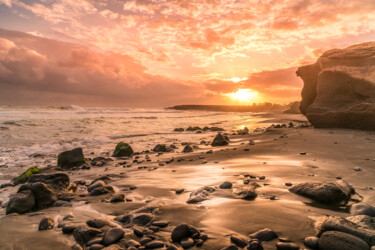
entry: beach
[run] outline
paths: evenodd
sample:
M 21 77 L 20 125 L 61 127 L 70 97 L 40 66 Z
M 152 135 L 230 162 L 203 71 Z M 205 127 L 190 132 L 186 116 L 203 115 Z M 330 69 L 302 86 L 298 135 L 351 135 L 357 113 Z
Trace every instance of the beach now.
M 96 166 L 92 164 L 94 158 L 100 156 L 82 147 L 90 169 L 79 168 L 62 171 L 70 177 L 70 183 L 79 183 L 75 191 L 61 196 L 57 203 L 47 208 L 23 214 L 12 213 L 5 216 L 8 199 L 17 192 L 19 185 L 1 188 L 2 205 L 0 225 L 2 249 L 70 249 L 76 243 L 73 234 L 63 234 L 61 230 L 64 224 L 85 225 L 88 220 L 101 218 L 111 223 L 104 231 L 114 227 L 124 228 L 125 234 L 117 246 L 124 247 L 128 239 L 139 240 L 143 237 L 134 236 L 134 227 L 155 229 L 150 235 L 156 240 L 160 240 L 167 246 L 171 244 L 171 231 L 178 225 L 184 223 L 194 226 L 209 237 L 199 249 L 220 249 L 233 244 L 230 239 L 232 235 L 244 239 L 249 239 L 248 235 L 268 227 L 277 234 L 277 238 L 262 243 L 264 249 L 274 249 L 277 242 L 281 240 L 294 243 L 304 249 L 304 237 L 316 235 L 314 223 L 320 217 L 326 215 L 345 217 L 350 216 L 350 205 L 359 201 L 374 206 L 373 177 L 375 173 L 373 168 L 375 157 L 373 150 L 375 141 L 375 136 L 373 132 L 338 129 L 318 129 L 297 125 L 306 123 L 302 115 L 278 114 L 261 114 L 262 122 L 257 123 L 258 130 L 244 134 L 228 131 L 229 145 L 214 147 L 209 144 L 201 144 L 201 140 L 212 141 L 216 133 L 201 132 L 199 139 L 192 139 L 187 142 L 194 148 L 193 152 L 181 153 L 187 141 L 176 140 L 171 143 L 177 147 L 170 152 L 159 153 L 150 151 L 140 152 L 130 157 L 110 157 L 111 152 L 102 152 L 109 160 L 105 160 L 103 166 Z M 342 206 L 323 204 L 293 193 L 288 190 L 291 186 L 306 182 L 333 182 L 342 179 L 354 187 L 359 199 Z M 120 215 L 135 214 L 141 210 L 148 211 L 152 221 L 165 221 L 168 225 L 156 229 L 150 223 L 143 226 L 123 223 L 116 220 Z M 98 176 L 113 188 L 113 192 L 96 196 L 89 195 L 87 188 Z M 215 189 L 200 201 L 192 203 L 186 203 L 191 197 L 191 193 L 208 186 Z M 237 197 L 235 192 L 249 186 L 256 186 L 256 198 L 248 200 Z M 39 223 L 44 216 L 52 217 L 56 224 L 52 230 L 38 231 Z M 39 166 L 44 174 L 61 172 L 62 168 L 56 168 L 56 159 L 50 159 L 50 166 Z M 20 173 L 4 167 L 2 176 L 3 184 Z M 125 201 L 114 203 L 110 201 L 115 192 L 125 194 Z M 268 124 L 287 124 L 293 122 L 293 127 L 279 128 Z M 227 181 L 233 184 L 229 189 L 223 189 L 218 186 Z M 43 159 L 51 156 L 36 156 Z M 360 167 L 360 171 L 354 171 L 355 167 Z

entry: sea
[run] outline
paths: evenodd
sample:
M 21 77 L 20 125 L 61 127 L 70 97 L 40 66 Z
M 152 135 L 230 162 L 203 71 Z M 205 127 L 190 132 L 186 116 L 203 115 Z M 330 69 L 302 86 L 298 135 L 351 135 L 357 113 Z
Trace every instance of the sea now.
M 217 132 L 205 132 L 201 133 L 191 132 L 173 132 L 175 128 L 186 128 L 190 126 L 209 127 L 215 126 L 220 127 L 230 132 L 245 128 L 254 129 L 261 127 L 260 123 L 265 119 L 258 114 L 246 112 L 217 112 L 195 111 L 180 111 L 169 109 L 106 108 L 89 108 L 72 105 L 65 107 L 26 107 L 0 106 L 0 178 L 2 174 L 2 168 L 23 168 L 37 165 L 41 167 L 56 164 L 56 157 L 58 153 L 78 147 L 82 147 L 85 154 L 109 156 L 118 142 L 123 141 L 129 143 L 136 152 L 150 150 L 157 144 L 179 144 L 185 142 L 198 143 L 202 140 L 212 139 Z

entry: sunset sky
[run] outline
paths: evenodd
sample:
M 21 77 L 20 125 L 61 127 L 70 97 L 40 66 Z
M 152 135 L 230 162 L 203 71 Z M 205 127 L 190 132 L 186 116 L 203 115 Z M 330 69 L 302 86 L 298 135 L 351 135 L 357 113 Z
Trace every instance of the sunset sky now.
M 178 104 L 245 104 L 268 101 L 282 103 L 299 100 L 302 82 L 295 74 L 296 67 L 314 62 L 321 53 L 327 49 L 344 47 L 357 43 L 375 40 L 375 0 L 369 0 L 74 0 L 0 0 L 0 104 L 45 105 L 66 105 L 152 107 L 163 107 Z

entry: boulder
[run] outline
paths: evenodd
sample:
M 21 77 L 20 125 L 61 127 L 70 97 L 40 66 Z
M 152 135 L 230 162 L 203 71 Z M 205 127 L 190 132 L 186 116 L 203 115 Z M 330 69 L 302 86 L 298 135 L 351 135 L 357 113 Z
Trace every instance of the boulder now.
M 224 134 L 218 133 L 215 137 L 211 144 L 213 146 L 223 146 L 228 145 L 229 141 L 228 137 L 223 135 Z
M 348 184 L 340 180 L 336 182 L 309 182 L 298 184 L 290 188 L 289 191 L 296 194 L 304 196 L 319 202 L 327 204 L 340 203 L 344 202 L 345 203 L 350 200 L 352 192 L 354 194 L 354 189 Z
M 248 187 L 237 190 L 234 193 L 234 197 L 239 199 L 248 200 L 253 200 L 257 197 L 257 193 L 255 191 L 255 186 L 250 186 L 252 187 Z
M 15 213 L 20 213 L 20 214 L 29 212 L 30 211 L 35 207 L 35 197 L 32 191 L 30 190 L 23 190 L 25 191 L 20 191 L 12 197 L 10 199 L 6 210 L 6 214 Z
M 40 209 L 52 206 L 52 205 L 57 199 L 57 195 L 55 191 L 47 185 L 43 183 L 39 182 L 35 182 L 37 183 L 31 183 L 25 184 L 20 187 L 18 191 L 18 193 L 23 191 L 26 190 L 30 190 L 34 194 L 35 200 L 35 209 Z
M 182 152 L 185 153 L 193 152 L 193 148 L 189 145 L 186 145 L 183 150 Z
M 122 157 L 131 156 L 134 152 L 132 148 L 129 144 L 125 143 L 122 141 L 118 143 L 112 155 L 114 157 Z
M 154 147 L 153 151 L 156 152 L 167 152 L 168 150 L 167 146 L 164 144 L 158 144 Z
M 324 216 L 320 218 L 316 221 L 315 225 L 317 232 L 317 236 L 319 237 L 323 234 L 328 231 L 337 231 L 352 235 L 361 239 L 366 242 L 370 246 L 375 245 L 375 223 L 371 217 L 364 215 L 353 216 L 344 218 L 336 216 Z
M 152 214 L 145 213 L 141 213 L 141 214 L 134 215 L 133 219 L 132 217 L 132 222 L 137 225 L 143 226 L 147 224 L 153 220 L 154 218 Z
M 85 159 L 83 153 L 82 148 L 76 148 L 70 151 L 65 151 L 59 154 L 58 157 L 58 166 L 62 167 L 63 168 L 70 168 L 83 165 L 85 163 Z
M 171 235 L 171 238 L 173 242 L 178 242 L 178 244 L 182 240 L 189 237 L 190 235 L 190 229 L 188 225 L 186 224 L 180 224 L 174 228 Z
M 27 182 L 32 175 L 37 174 L 40 172 L 40 171 L 37 166 L 33 166 L 28 169 L 20 175 L 17 177 L 13 178 L 12 182 L 16 185 Z
M 46 216 L 48 217 L 43 217 L 41 221 L 40 222 L 38 229 L 40 231 L 46 230 L 50 230 L 54 228 L 54 221 L 52 217 Z
M 323 233 L 320 238 L 318 243 L 319 247 L 320 250 L 336 250 L 334 249 L 341 250 L 366 250 L 370 249 L 366 242 L 352 235 L 346 233 L 335 231 L 329 231 L 324 233 Z
M 267 228 L 260 230 L 254 233 L 249 235 L 250 238 L 254 238 L 259 240 L 260 241 L 270 241 L 277 238 L 278 237 L 276 233 L 272 230 L 268 228 Z
M 216 191 L 216 189 L 212 187 L 208 186 L 204 186 L 191 193 L 188 200 L 187 199 L 187 203 L 192 204 L 200 202 L 208 199 L 209 194 L 215 191 Z
M 125 232 L 120 228 L 114 228 L 110 229 L 104 234 L 102 242 L 106 246 L 113 244 L 117 242 L 123 237 Z
M 87 242 L 93 238 L 94 237 L 101 233 L 101 230 L 95 228 L 91 228 L 83 225 L 80 225 L 75 228 L 73 232 L 73 235 L 77 243 L 81 244 L 79 245 L 85 246 Z
M 371 130 L 375 130 L 375 42 L 369 42 L 352 46 L 342 49 L 335 49 L 325 52 L 314 64 L 300 67 L 297 71 L 297 75 L 301 77 L 304 82 L 304 86 L 301 94 L 302 98 L 300 109 L 301 111 L 315 127 L 330 128 L 328 127 Z
M 64 190 L 68 187 L 70 182 L 69 177 L 67 174 L 63 173 L 54 173 L 50 174 L 35 174 L 30 177 L 28 183 L 32 183 L 39 182 L 47 184 L 57 190 Z
M 227 181 L 223 182 L 222 184 L 220 184 L 219 188 L 222 189 L 228 189 L 232 188 L 232 183 Z

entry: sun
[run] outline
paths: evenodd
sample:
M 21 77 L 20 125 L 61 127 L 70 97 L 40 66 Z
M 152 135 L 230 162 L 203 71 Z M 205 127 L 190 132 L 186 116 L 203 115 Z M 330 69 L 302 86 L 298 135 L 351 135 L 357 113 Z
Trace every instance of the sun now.
M 258 97 L 258 92 L 255 91 L 250 89 L 239 89 L 235 92 L 233 92 L 226 95 L 230 96 L 233 99 L 240 102 L 249 103 L 253 101 L 254 101 L 254 99 Z

